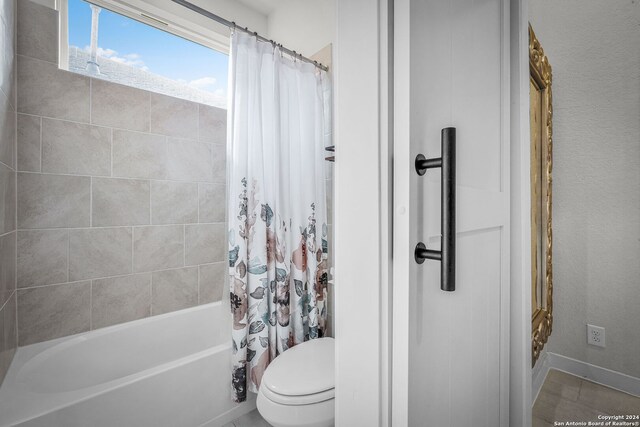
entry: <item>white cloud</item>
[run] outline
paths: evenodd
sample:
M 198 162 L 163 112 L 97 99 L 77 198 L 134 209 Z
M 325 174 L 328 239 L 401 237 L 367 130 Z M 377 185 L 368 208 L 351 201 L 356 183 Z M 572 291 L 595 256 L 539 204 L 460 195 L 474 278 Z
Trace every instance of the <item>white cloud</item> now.
M 140 54 L 135 53 L 127 54 L 120 56 L 118 52 L 112 49 L 98 47 L 97 51 L 98 57 L 102 57 L 119 63 L 139 68 L 143 70 L 148 71 L 149 70 L 142 59 Z M 84 50 L 90 53 L 91 51 L 90 46 L 85 46 Z
M 190 87 L 200 90 L 212 92 L 215 90 L 215 86 L 218 80 L 214 77 L 204 77 L 197 79 L 193 80 L 187 83 Z

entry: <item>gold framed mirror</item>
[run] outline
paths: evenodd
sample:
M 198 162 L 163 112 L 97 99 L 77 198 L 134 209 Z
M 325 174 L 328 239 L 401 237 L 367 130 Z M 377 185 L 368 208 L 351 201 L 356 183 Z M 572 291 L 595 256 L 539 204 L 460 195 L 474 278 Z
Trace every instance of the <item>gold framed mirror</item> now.
M 552 73 L 550 64 L 530 24 L 529 26 L 530 103 L 531 195 L 531 271 L 532 311 L 532 366 L 536 362 L 552 331 L 553 288 L 552 271 L 552 103 Z

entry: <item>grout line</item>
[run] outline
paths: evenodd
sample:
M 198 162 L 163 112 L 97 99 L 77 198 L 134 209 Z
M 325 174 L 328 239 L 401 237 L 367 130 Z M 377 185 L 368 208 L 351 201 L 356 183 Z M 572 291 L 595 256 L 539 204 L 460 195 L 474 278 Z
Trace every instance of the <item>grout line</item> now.
M 200 116 L 200 104 L 196 104 L 196 122 L 197 136 L 197 140 L 200 141 L 201 139 L 201 135 Z
M 40 133 L 39 143 L 40 147 L 40 160 L 39 170 L 38 172 L 42 173 L 43 153 L 43 121 L 42 117 L 39 117 L 40 129 L 39 127 Z
M 89 215 L 90 213 L 89 224 L 90 228 L 93 228 L 93 181 L 94 177 L 90 175 L 90 196 Z
M 149 272 L 149 315 L 152 316 L 153 314 L 153 274 Z
M 17 288 L 14 292 L 15 296 L 15 319 L 14 319 L 16 342 L 15 340 L 16 349 L 19 345 L 19 338 L 18 317 L 18 305 L 17 301 L 18 297 L 18 293 Z
M 13 229 L 15 230 L 8 231 L 3 234 L 0 235 L 0 238 L 2 238 L 9 235 L 10 234 L 16 232 L 17 234 L 18 230 L 19 229 Z
M 133 274 L 134 272 L 134 242 L 135 240 L 134 235 L 135 231 L 135 227 L 131 227 L 131 270 Z
M 113 166 L 113 153 L 114 151 L 113 146 L 114 136 L 114 132 L 113 128 L 110 128 L 110 177 L 114 177 Z
M 52 176 L 88 177 L 103 178 L 108 178 L 139 181 L 144 180 L 149 181 L 170 182 L 188 184 L 201 184 L 210 185 L 215 184 L 224 185 L 226 182 L 216 181 L 202 181 L 186 180 L 168 179 L 146 178 L 139 178 L 115 176 L 112 177 L 108 175 L 94 175 L 82 174 L 62 173 L 44 172 L 30 171 L 16 171 L 11 168 L 11 170 L 17 173 L 26 174 L 32 174 Z
M 67 228 L 66 232 L 67 236 L 67 282 L 69 282 L 70 278 L 70 232 Z
M 93 288 L 94 280 L 91 280 L 89 285 L 90 289 L 90 295 L 89 314 L 90 314 L 89 319 L 89 330 L 93 330 Z
M 153 218 L 152 213 L 152 191 L 153 191 L 152 187 L 152 183 L 151 181 L 147 181 L 149 182 L 149 225 L 154 225 L 152 219 Z
M 226 261 L 216 261 L 216 262 L 183 266 L 173 267 L 164 269 L 147 271 L 135 272 L 129 273 L 119 274 L 108 276 L 97 277 L 87 278 L 70 281 L 25 287 L 17 288 L 17 290 L 23 290 L 49 287 L 80 283 L 82 282 L 91 281 L 110 279 L 121 278 L 136 275 L 142 275 L 147 274 L 152 275 L 152 273 L 160 273 L 170 271 L 174 271 L 189 268 L 197 268 L 201 265 L 208 265 L 219 264 Z
M 220 142 L 199 141 L 198 139 L 181 136 L 174 136 L 148 131 L 143 131 L 135 129 L 124 128 L 115 126 L 110 126 L 80 121 L 48 116 L 16 111 L 16 114 L 50 120 L 76 124 L 106 129 L 111 129 L 115 131 L 120 131 L 153 136 L 170 138 L 178 140 L 182 143 L 200 144 L 209 145 L 226 145 L 226 143 Z
M 15 173 L 19 172 L 19 171 L 15 169 L 9 165 L 8 165 L 5 163 L 1 161 L 0 160 L 0 164 L 3 165 L 11 171 Z
M 66 227 L 32 228 L 19 228 L 15 230 L 5 233 L 5 235 L 10 233 L 14 231 L 26 232 L 33 231 L 43 231 L 66 230 L 95 230 L 106 229 L 129 228 L 160 227 L 175 227 L 189 225 L 189 226 L 202 225 L 224 225 L 224 222 L 208 222 L 200 224 L 196 223 L 186 223 L 164 224 L 142 225 L 129 225 L 107 226 L 83 227 Z

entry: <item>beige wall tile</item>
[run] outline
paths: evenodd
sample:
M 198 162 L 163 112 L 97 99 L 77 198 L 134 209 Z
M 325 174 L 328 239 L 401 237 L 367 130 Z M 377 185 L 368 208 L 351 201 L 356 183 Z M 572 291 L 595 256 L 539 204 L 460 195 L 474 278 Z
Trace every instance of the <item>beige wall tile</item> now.
M 91 281 L 55 285 L 18 290 L 18 327 L 19 345 L 21 346 L 87 331 L 90 329 L 90 307 Z
M 132 229 L 128 227 L 118 227 L 116 228 L 103 228 L 70 230 L 69 257 L 69 279 L 73 281 L 92 278 L 99 278 L 132 273 Z
M 37 4 L 31 1 L 19 0 L 18 5 L 17 24 L 18 22 L 17 43 L 17 53 L 23 55 L 58 64 L 58 14 L 56 10 Z
M 225 224 L 199 224 L 195 225 L 185 225 L 185 265 L 194 265 L 224 261 L 227 255 L 227 236 Z
M 154 93 L 151 93 L 150 120 L 151 132 L 180 138 L 197 139 L 198 135 L 198 104 L 192 102 L 171 97 Z
M 40 172 L 41 162 L 41 117 L 18 114 L 17 123 L 17 155 L 18 171 Z
M 0 342 L 0 384 L 2 381 L 3 377 L 8 370 L 17 346 L 16 308 L 16 294 L 12 293 L 11 299 L 0 311 L 0 337 L 3 339 Z
M 149 224 L 150 218 L 150 185 L 149 181 L 126 179 L 102 178 L 93 178 L 92 187 L 92 206 L 93 226 L 110 226 L 143 225 Z
M 225 222 L 226 212 L 226 186 L 223 184 L 199 184 L 199 222 L 206 223 Z
M 107 128 L 57 120 L 42 119 L 42 172 L 52 173 L 76 174 L 98 176 L 109 176 L 111 172 L 111 130 Z
M 179 269 L 154 272 L 152 274 L 152 314 L 156 315 L 195 306 L 198 302 L 198 267 L 188 267 Z
M 0 163 L 0 235 L 16 229 L 16 212 L 15 208 L 16 202 L 16 173 L 6 165 Z
M 17 277 L 18 287 L 27 287 L 68 282 L 68 258 L 69 232 L 65 229 L 58 230 L 40 230 L 18 231 L 17 240 Z
M 209 182 L 213 181 L 214 175 L 214 168 L 211 148 L 211 144 L 204 144 L 191 141 L 169 138 L 168 149 L 168 178 L 173 180 L 199 182 Z
M 0 239 L 0 385 L 8 369 L 16 349 L 15 312 L 15 258 L 16 254 L 15 241 L 16 232 L 3 234 L 16 229 L 15 215 L 16 201 L 16 175 L 15 171 L 16 159 L 16 130 L 15 39 L 16 27 L 15 16 L 16 0 L 5 0 L 0 2 L 0 162 L 4 163 L 0 165 L 0 235 L 5 234 Z
M 104 327 L 150 316 L 151 298 L 151 273 L 144 273 L 103 279 L 97 279 L 92 282 L 92 325 L 93 329 Z
M 14 107 L 10 103 L 6 95 L 0 91 L 0 161 L 14 169 L 15 167 L 16 137 L 16 115 Z
M 208 142 L 220 144 L 226 144 L 227 111 L 220 108 L 200 104 L 198 105 L 199 111 L 199 140 L 202 142 Z
M 23 113 L 87 123 L 89 122 L 89 115 L 90 85 L 88 77 L 58 69 L 57 64 L 42 61 L 23 56 L 18 56 L 18 83 L 17 87 L 18 101 L 18 112 Z
M 198 185 L 194 183 L 183 183 L 167 181 L 151 181 L 151 198 L 152 224 L 173 224 L 198 223 Z
M 8 0 L 0 2 L 2 9 L 1 11 L 3 19 L 0 19 L 0 41 L 3 41 L 0 58 L 0 87 L 5 94 L 10 98 L 12 105 L 16 106 L 15 99 L 15 86 L 14 82 L 15 72 L 15 51 L 16 29 L 15 15 L 16 1 Z
M 155 179 L 164 179 L 167 175 L 167 144 L 164 136 L 117 130 L 113 131 L 113 176 L 134 178 Z
M 32 228 L 89 227 L 90 219 L 90 177 L 54 175 L 44 175 L 29 173 L 18 173 L 18 225 L 20 229 Z
M 215 144 L 211 146 L 212 152 L 212 160 L 213 176 L 212 181 L 218 183 L 226 183 L 226 146 L 219 144 Z
M 0 238 L 0 307 L 4 304 L 12 294 L 16 287 L 16 268 L 15 264 L 16 254 L 16 233 L 12 232 L 4 235 Z
M 93 79 L 91 90 L 91 120 L 93 124 L 137 131 L 149 132 L 150 98 L 150 93 L 139 89 L 126 86 L 97 79 Z
M 182 224 L 174 226 L 160 226 L 138 227 L 134 227 L 134 252 L 133 263 L 135 272 L 140 272 L 173 268 L 183 266 L 184 254 L 184 233 Z
M 199 303 L 203 304 L 222 300 L 225 291 L 226 293 L 225 281 L 228 274 L 228 263 L 224 262 L 209 264 L 199 266 Z

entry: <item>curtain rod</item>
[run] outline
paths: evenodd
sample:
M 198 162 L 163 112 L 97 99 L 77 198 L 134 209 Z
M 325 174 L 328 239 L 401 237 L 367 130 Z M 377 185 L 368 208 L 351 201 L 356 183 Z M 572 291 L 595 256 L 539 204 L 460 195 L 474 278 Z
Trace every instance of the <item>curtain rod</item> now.
M 328 71 L 328 67 L 316 61 L 312 60 L 273 41 L 261 36 L 256 32 L 249 31 L 248 27 L 240 27 L 234 22 L 229 21 L 204 9 L 185 0 L 171 0 L 174 2 L 199 14 L 215 21 L 230 28 L 240 30 L 255 36 L 259 40 L 279 47 L 281 51 L 293 57 L 312 64 L 324 71 Z

